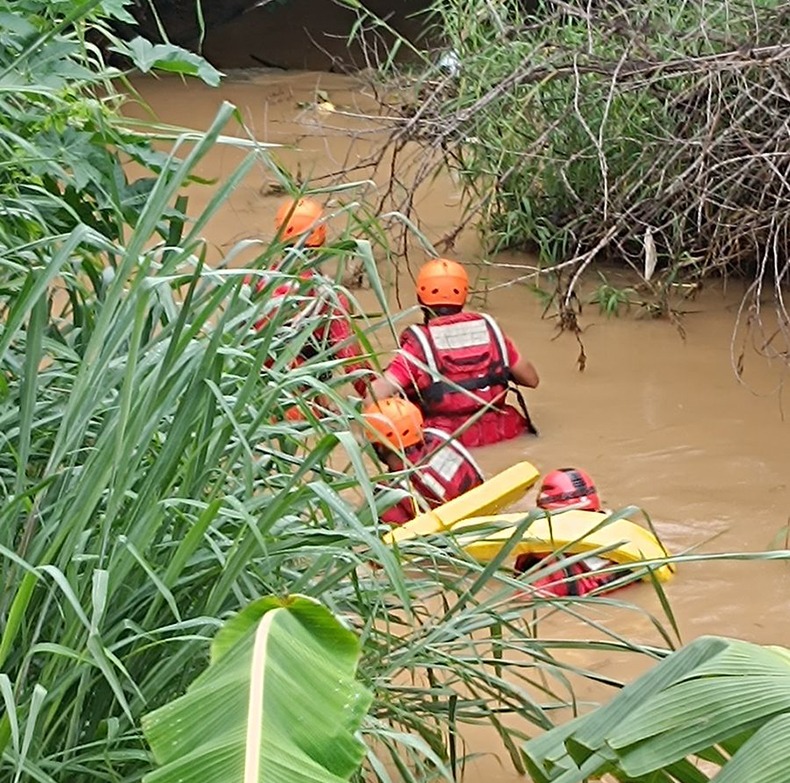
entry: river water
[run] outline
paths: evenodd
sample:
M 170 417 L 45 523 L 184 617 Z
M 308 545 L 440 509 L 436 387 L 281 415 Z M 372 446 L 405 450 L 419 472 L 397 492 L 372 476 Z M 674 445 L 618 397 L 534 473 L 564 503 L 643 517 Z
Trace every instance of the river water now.
M 743 384 L 734 376 L 731 346 L 734 322 L 743 291 L 741 283 L 711 284 L 684 308 L 685 341 L 668 321 L 637 318 L 634 313 L 608 319 L 588 304 L 582 318 L 587 363 L 584 373 L 577 369 L 578 346 L 572 334 L 558 334 L 555 320 L 541 317 L 542 305 L 523 284 L 504 285 L 517 270 L 494 270 L 486 306 L 542 374 L 541 388 L 529 394 L 530 408 L 542 435 L 482 449 L 476 455 L 488 474 L 527 458 L 543 471 L 567 465 L 580 466 L 592 474 L 608 507 L 636 504 L 648 510 L 670 551 L 751 552 L 784 547 L 790 512 L 788 425 L 783 416 L 781 391 L 786 365 L 747 352 Z M 232 74 L 219 90 L 173 79 L 138 79 L 134 84 L 162 122 L 198 128 L 207 128 L 223 99 L 238 106 L 245 125 L 262 141 L 294 146 L 277 152 L 277 158 L 306 177 L 316 177 L 363 161 L 377 139 L 370 122 L 351 115 L 374 112 L 374 104 L 354 78 L 325 73 L 243 72 Z M 684 641 L 709 633 L 735 636 L 759 643 L 790 645 L 790 629 L 782 597 L 790 585 L 790 563 L 779 561 L 760 563 L 721 561 L 685 565 L 666 589 Z M 248 176 L 205 232 L 216 258 L 244 239 L 272 236 L 272 218 L 279 201 L 263 166 Z M 416 204 L 422 230 L 433 241 L 452 228 L 459 214 L 458 193 L 448 177 L 421 189 Z M 465 735 L 471 749 L 491 753 L 467 768 L 465 782 L 508 783 L 519 780 L 490 734 L 481 730 Z M 659 640 L 641 615 L 614 612 L 600 618 L 627 635 L 651 643 Z M 197 173 L 222 181 L 242 159 L 239 151 L 224 149 L 211 153 Z M 466 263 L 478 263 L 481 253 L 474 233 L 465 231 L 458 239 L 453 255 Z M 626 598 L 660 615 L 659 602 L 647 584 L 628 589 Z M 613 659 L 587 663 L 604 674 L 626 680 L 638 672 Z M 387 182 L 386 166 L 375 172 L 362 168 L 349 178 L 374 180 L 365 193 L 372 198 Z M 192 210 L 206 205 L 213 188 L 193 188 Z M 533 258 L 508 253 L 507 263 L 516 267 L 533 265 Z M 342 114 L 315 109 L 314 103 L 329 100 Z M 402 294 L 402 304 L 413 305 L 407 287 Z M 127 110 L 140 116 L 140 107 Z

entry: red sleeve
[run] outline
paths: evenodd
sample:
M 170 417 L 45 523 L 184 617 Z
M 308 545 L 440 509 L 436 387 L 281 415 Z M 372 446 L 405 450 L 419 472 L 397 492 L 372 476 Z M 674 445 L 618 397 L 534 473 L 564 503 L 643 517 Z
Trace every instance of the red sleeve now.
M 425 357 L 421 346 L 410 330 L 406 330 L 401 334 L 399 350 L 385 371 L 388 378 L 406 392 L 410 391 L 415 392 L 426 389 L 433 382 L 430 373 L 424 369 Z
M 508 367 L 512 367 L 520 361 L 520 355 L 513 342 L 506 335 L 504 336 L 507 353 L 507 361 Z
M 398 503 L 382 513 L 380 517 L 383 522 L 392 525 L 400 526 L 414 519 L 415 515 L 415 510 L 413 501 L 410 498 L 406 497 L 401 499 Z
M 338 294 L 338 305 L 330 315 L 328 333 L 330 344 L 338 347 L 335 356 L 348 362 L 344 364 L 344 373 L 350 373 L 364 370 L 366 375 L 371 375 L 371 367 L 369 361 L 362 357 L 362 351 L 358 341 L 355 336 L 349 318 L 350 307 L 348 299 L 342 294 Z M 363 397 L 368 391 L 368 379 L 364 377 L 359 377 L 352 382 L 356 392 Z

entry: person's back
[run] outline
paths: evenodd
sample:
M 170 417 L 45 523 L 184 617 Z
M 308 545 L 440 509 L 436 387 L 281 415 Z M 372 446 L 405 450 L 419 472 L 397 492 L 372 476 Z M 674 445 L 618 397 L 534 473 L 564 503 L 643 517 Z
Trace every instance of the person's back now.
M 284 305 L 298 301 L 294 315 L 288 323 L 293 330 L 311 324 L 311 332 L 300 350 L 297 363 L 303 363 L 322 353 L 328 353 L 332 358 L 344 360 L 344 373 L 357 375 L 352 382 L 356 392 L 363 397 L 367 390 L 370 365 L 363 355 L 350 323 L 350 304 L 347 296 L 328 281 L 314 268 L 300 270 L 293 280 L 276 285 L 270 292 L 266 310 L 271 314 Z M 298 200 L 288 199 L 280 206 L 275 219 L 275 227 L 282 240 L 288 243 L 298 242 L 306 249 L 318 252 L 326 243 L 326 227 L 321 206 L 312 199 L 304 198 Z M 254 295 L 260 295 L 266 288 L 268 281 L 264 274 L 254 287 Z M 256 322 L 255 326 L 259 331 L 266 324 L 270 315 Z M 283 269 L 282 265 L 276 270 L 279 274 Z
M 482 472 L 466 449 L 442 431 L 424 427 L 419 409 L 414 404 L 399 398 L 389 398 L 365 407 L 364 417 L 369 426 L 368 436 L 379 459 L 394 473 L 409 471 L 408 481 L 414 494 L 410 497 L 404 497 L 381 515 L 381 519 L 390 524 L 404 524 L 424 510 L 436 507 L 483 483 L 484 479 Z
M 436 259 L 422 267 L 417 282 L 417 296 L 425 315 L 424 323 L 408 327 L 401 336 L 399 352 L 387 368 L 384 377 L 373 382 L 372 393 L 377 399 L 401 391 L 420 406 L 428 426 L 451 434 L 468 447 L 486 445 L 534 431 L 522 399 L 522 413 L 506 401 L 509 381 L 535 388 L 540 380 L 532 364 L 524 360 L 493 317 L 485 314 L 462 311 L 468 294 L 468 278 L 461 264 L 445 259 Z
M 529 426 L 527 418 L 505 400 L 508 389 L 510 361 L 514 358 L 501 329 L 492 317 L 472 312 L 460 312 L 431 318 L 427 323 L 410 327 L 402 334 L 400 344 L 405 361 L 394 360 L 387 371 L 421 407 L 429 425 L 455 435 L 467 446 L 478 446 L 513 438 L 525 432 Z

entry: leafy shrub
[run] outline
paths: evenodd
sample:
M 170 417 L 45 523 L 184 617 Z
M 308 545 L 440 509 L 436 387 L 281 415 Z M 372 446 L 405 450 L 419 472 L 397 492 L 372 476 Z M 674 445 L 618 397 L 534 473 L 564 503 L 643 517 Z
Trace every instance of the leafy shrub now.
M 711 273 L 752 275 L 763 284 L 783 285 L 788 269 L 787 241 L 790 213 L 786 116 L 790 104 L 789 5 L 781 0 L 658 3 L 653 0 L 568 3 L 557 0 L 478 2 L 467 0 L 438 0 L 432 6 L 433 20 L 456 64 L 438 58 L 399 74 L 399 85 L 416 97 L 395 109 L 411 120 L 393 132 L 397 150 L 405 138 L 419 140 L 438 166 L 443 161 L 457 172 L 467 192 L 465 223 L 476 218 L 492 249 L 520 247 L 538 251 L 542 263 L 561 271 L 562 302 L 567 307 L 583 270 L 598 260 L 627 263 L 644 276 L 650 243 L 656 250 L 650 273 L 677 275 L 686 282 Z

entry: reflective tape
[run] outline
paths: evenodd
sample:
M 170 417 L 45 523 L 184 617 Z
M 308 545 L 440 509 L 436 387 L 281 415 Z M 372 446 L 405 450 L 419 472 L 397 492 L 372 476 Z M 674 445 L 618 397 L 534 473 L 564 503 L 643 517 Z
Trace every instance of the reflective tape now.
M 435 346 L 439 350 L 454 350 L 472 347 L 489 345 L 491 341 L 487 320 L 484 318 L 472 321 L 463 321 L 456 323 L 437 326 L 428 325 L 428 330 Z

